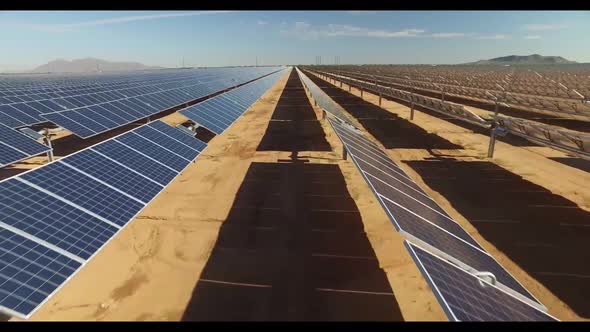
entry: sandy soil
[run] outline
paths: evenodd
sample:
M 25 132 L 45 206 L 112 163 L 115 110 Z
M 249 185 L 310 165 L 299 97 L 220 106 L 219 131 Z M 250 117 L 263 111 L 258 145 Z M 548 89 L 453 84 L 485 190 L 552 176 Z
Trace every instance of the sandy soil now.
M 430 188 L 415 170 L 407 165 L 408 162 L 427 159 L 437 155 L 468 161 L 489 161 L 533 183 L 570 200 L 586 211 L 590 211 L 590 173 L 552 160 L 546 157 L 564 157 L 565 154 L 546 147 L 516 146 L 497 140 L 495 156 L 492 160 L 485 158 L 489 141 L 488 137 L 439 118 L 420 112 L 416 112 L 413 123 L 427 131 L 463 147 L 463 149 L 448 150 L 432 149 L 432 153 L 422 149 L 389 149 L 388 152 L 393 159 L 401 163 L 402 168 L 414 179 L 481 244 L 543 303 L 548 307 L 550 313 L 563 320 L 578 320 L 582 318 L 544 286 L 516 264 L 501 251 L 479 234 L 476 228 L 463 216 L 455 208 L 444 196 Z M 409 107 L 384 99 L 381 107 L 405 119 L 409 119 Z M 378 106 L 378 96 L 363 91 L 363 99 Z M 360 91 L 353 87 L 352 94 L 360 96 Z M 349 91 L 348 85 L 343 84 L 342 90 Z M 334 86 L 338 87 L 341 85 L 330 82 Z M 372 137 L 376 143 L 380 144 L 376 138 Z M 487 112 L 479 109 L 480 113 Z M 357 121 L 357 125 L 362 125 Z

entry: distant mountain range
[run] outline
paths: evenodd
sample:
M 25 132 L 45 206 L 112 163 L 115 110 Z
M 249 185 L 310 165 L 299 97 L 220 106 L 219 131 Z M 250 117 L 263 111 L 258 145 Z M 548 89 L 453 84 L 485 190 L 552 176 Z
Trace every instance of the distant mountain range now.
M 577 62 L 568 60 L 560 56 L 544 56 L 537 54 L 524 56 L 512 55 L 508 56 L 493 58 L 494 59 L 476 61 L 476 62 L 466 63 L 463 65 L 534 65 L 538 64 L 542 65 L 557 64 L 576 64 Z
M 58 59 L 47 63 L 36 68 L 31 71 L 33 73 L 46 73 L 50 72 L 55 73 L 79 73 L 119 71 L 127 71 L 151 69 L 160 69 L 164 67 L 150 66 L 135 62 L 114 62 L 93 58 L 85 58 L 83 59 L 77 59 L 69 61 L 62 59 Z

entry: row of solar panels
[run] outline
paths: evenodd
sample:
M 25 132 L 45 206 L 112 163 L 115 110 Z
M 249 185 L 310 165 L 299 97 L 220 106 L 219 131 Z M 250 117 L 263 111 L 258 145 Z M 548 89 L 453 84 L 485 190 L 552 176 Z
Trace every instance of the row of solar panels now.
M 544 306 L 527 290 L 430 197 L 396 164 L 389 158 L 385 152 L 356 129 L 336 119 L 328 118 L 330 124 L 342 142 L 346 150 L 385 210 L 396 229 L 409 240 L 406 244 L 440 303 L 451 320 L 466 321 L 487 321 L 556 320 L 545 312 Z
M 543 145 L 588 159 L 590 159 L 590 135 L 573 131 L 560 129 L 555 127 L 522 119 L 507 117 L 499 115 L 497 120 L 502 132 L 507 132 L 524 138 L 538 144 Z M 348 77 L 322 72 L 322 74 L 354 86 L 361 87 L 368 91 L 378 93 L 408 102 L 412 101 L 416 104 L 438 112 L 482 127 L 489 128 L 492 123 L 467 110 L 461 105 L 448 102 L 443 102 L 437 99 L 418 95 L 413 95 L 408 92 Z
M 159 121 L 155 121 L 46 165 L 0 182 L 0 309 L 8 314 L 27 318 L 52 295 L 130 221 L 186 167 L 202 152 L 207 144 Z
M 136 108 L 147 108 L 151 111 L 163 107 L 172 107 L 255 79 L 280 69 L 279 67 L 270 67 L 263 70 L 253 68 L 249 69 L 214 71 L 203 70 L 195 71 L 193 75 L 169 82 L 158 81 L 153 84 L 140 85 L 130 88 L 109 87 L 109 89 L 98 91 L 94 90 L 80 94 L 67 92 L 59 93 L 48 93 L 40 100 L 16 102 L 0 105 L 0 123 L 15 128 L 50 121 L 58 121 L 58 125 L 67 125 L 78 130 L 84 135 L 97 131 L 96 118 L 86 120 L 77 116 L 82 112 L 86 111 L 92 106 L 104 106 L 118 113 L 119 107 L 124 107 L 123 111 L 131 114 L 122 116 L 124 119 L 136 116 L 141 116 L 141 112 L 137 113 Z M 69 118 L 70 114 L 78 120 L 87 121 L 92 128 L 80 128 L 78 121 Z M 114 102 L 124 102 L 114 107 L 109 104 Z M 57 116 L 49 113 L 64 113 Z M 128 101 L 134 104 L 129 106 Z
M 179 112 L 197 124 L 208 129 L 216 134 L 220 134 L 235 122 L 238 117 L 239 117 L 277 81 L 284 73 L 284 71 L 279 71 L 268 76 L 219 95 L 180 111 Z
M 120 73 L 73 75 L 64 76 L 60 75 L 34 75 L 27 78 L 31 86 L 21 85 L 22 77 L 18 76 L 0 77 L 0 83 L 5 78 L 5 85 L 0 92 L 0 104 L 5 104 L 7 100 L 12 103 L 61 97 L 96 92 L 101 92 L 148 85 L 155 83 L 161 83 L 190 78 L 201 77 L 205 78 L 212 75 L 217 76 L 238 75 L 242 72 L 267 72 L 268 68 L 202 68 L 204 69 L 161 70 L 148 72 L 136 71 Z
M 509 104 L 513 107 L 520 108 L 531 109 L 535 111 L 545 113 L 550 112 L 553 116 L 568 117 L 573 114 L 580 116 L 586 117 L 590 116 L 590 108 L 579 101 L 556 98 L 536 96 L 496 90 L 492 94 L 502 96 L 504 102 Z M 373 80 L 377 79 L 381 84 L 388 85 L 394 85 L 408 89 L 419 89 L 438 92 L 441 92 L 441 87 L 444 87 L 445 93 L 455 95 L 460 97 L 477 98 L 481 99 L 489 103 L 493 103 L 496 101 L 485 93 L 486 89 L 438 83 L 424 82 L 402 78 L 354 72 L 339 72 L 345 76 L 361 78 L 367 80 Z
M 321 74 L 354 86 L 363 88 L 364 90 L 373 92 L 379 94 L 408 102 L 412 102 L 416 105 L 429 109 L 448 116 L 486 128 L 490 128 L 490 122 L 483 119 L 476 114 L 466 109 L 462 105 L 437 99 L 410 93 L 387 86 L 357 79 L 325 72 L 321 72 Z
M 36 140 L 16 130 L 1 124 L 0 125 L 0 168 L 1 168 L 14 163 L 50 151 L 49 147 L 36 141 Z
M 298 74 L 305 87 L 307 87 L 310 93 L 316 102 L 321 108 L 335 116 L 345 121 L 350 122 L 344 110 L 340 105 L 336 103 L 330 98 L 312 81 L 298 68 L 296 68 Z
M 406 174 L 379 146 L 368 139 L 355 127 L 338 116 L 329 116 L 328 120 L 352 160 L 378 199 L 397 231 L 410 240 L 407 245 L 421 270 L 448 316 L 452 320 L 555 320 L 545 312 L 545 307 L 527 290 Z M 493 279 L 489 281 L 479 279 L 478 275 L 482 273 L 491 274 Z M 485 286 L 470 287 L 469 279 Z M 334 101 L 321 90 L 317 92 L 326 95 L 321 100 Z M 447 267 L 448 271 L 442 271 L 442 267 Z M 465 285 L 455 281 L 465 281 Z M 494 307 L 485 303 L 495 303 Z M 437 263 L 428 264 L 428 260 Z M 416 244 L 423 248 L 417 248 Z

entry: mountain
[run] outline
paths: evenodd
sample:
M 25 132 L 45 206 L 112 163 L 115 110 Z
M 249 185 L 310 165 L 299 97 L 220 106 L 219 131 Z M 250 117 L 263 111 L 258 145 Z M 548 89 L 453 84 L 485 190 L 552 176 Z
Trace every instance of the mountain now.
M 537 54 L 532 55 L 524 56 L 513 55 L 495 58 L 487 60 L 481 60 L 476 62 L 466 63 L 464 65 L 531 65 L 540 64 L 544 65 L 557 64 L 574 64 L 578 62 L 568 60 L 562 57 L 558 56 L 544 56 Z
M 45 73 L 49 72 L 56 73 L 76 73 L 95 72 L 100 71 L 104 72 L 113 71 L 126 71 L 152 69 L 159 69 L 163 67 L 152 66 L 148 66 L 135 62 L 114 62 L 92 58 L 87 58 L 83 59 L 77 59 L 70 61 L 62 59 L 58 59 L 47 63 L 36 68 L 31 71 L 33 73 Z

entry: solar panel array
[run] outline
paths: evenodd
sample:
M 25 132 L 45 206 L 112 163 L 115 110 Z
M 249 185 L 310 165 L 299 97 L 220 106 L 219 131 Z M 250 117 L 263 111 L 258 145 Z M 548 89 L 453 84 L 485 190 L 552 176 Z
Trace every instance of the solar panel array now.
M 28 136 L 16 130 L 1 124 L 0 125 L 0 168 L 31 157 L 47 152 L 51 149 L 47 146 L 40 143 Z
M 575 155 L 585 159 L 590 160 L 590 134 L 567 130 L 544 124 L 526 120 L 498 115 L 497 117 L 499 126 L 511 134 L 522 137 L 537 144 L 543 145 Z
M 430 252 L 407 241 L 404 241 L 407 249 L 429 284 L 447 315 L 452 321 L 556 321 L 555 318 L 540 310 L 531 306 L 487 281 L 480 278 L 473 273 L 454 265 Z
M 298 68 L 296 68 L 299 76 L 305 87 L 306 86 L 312 96 L 319 106 L 325 111 L 345 121 L 351 123 L 341 106 L 334 101 L 326 94 Z
M 75 273 L 124 227 L 186 167 L 202 152 L 207 144 L 159 121 L 155 121 L 123 134 L 38 168 L 0 182 L 0 310 L 12 315 L 27 318 L 51 296 Z
M 378 199 L 397 231 L 413 241 L 419 243 L 440 254 L 453 263 L 472 273 L 483 271 L 491 273 L 496 277 L 498 287 L 530 306 L 545 309 L 538 300 L 527 290 L 431 198 L 378 146 L 367 138 L 357 129 L 335 118 L 328 117 L 328 121 L 343 144 L 345 149 Z M 466 289 L 457 291 L 467 292 L 470 290 Z
M 281 69 L 283 67 L 253 67 L 249 68 L 224 68 L 184 70 L 153 72 L 148 74 L 128 73 L 128 78 L 121 76 L 93 77 L 83 76 L 83 79 L 76 76 L 65 78 L 65 83 L 52 78 L 48 84 L 40 86 L 25 84 L 14 78 L 14 87 L 5 89 L 0 96 L 0 122 L 14 128 L 50 121 L 71 131 L 82 138 L 87 138 L 188 102 L 264 76 Z
M 368 81 L 325 72 L 320 72 L 321 74 L 338 80 L 350 85 L 356 86 L 372 92 L 407 102 L 412 102 L 416 105 L 429 109 L 442 114 L 486 128 L 490 128 L 490 122 L 483 119 L 476 114 L 468 110 L 462 105 L 446 101 L 442 101 L 437 99 L 410 93 L 409 92 L 397 89 L 391 87 Z
M 271 87 L 275 84 L 278 79 L 284 74 L 284 71 L 279 71 L 261 79 L 242 86 L 225 93 L 221 94 L 183 110 L 178 112 L 190 119 L 194 122 L 208 129 L 216 134 L 220 134 L 230 126 L 257 100 Z

